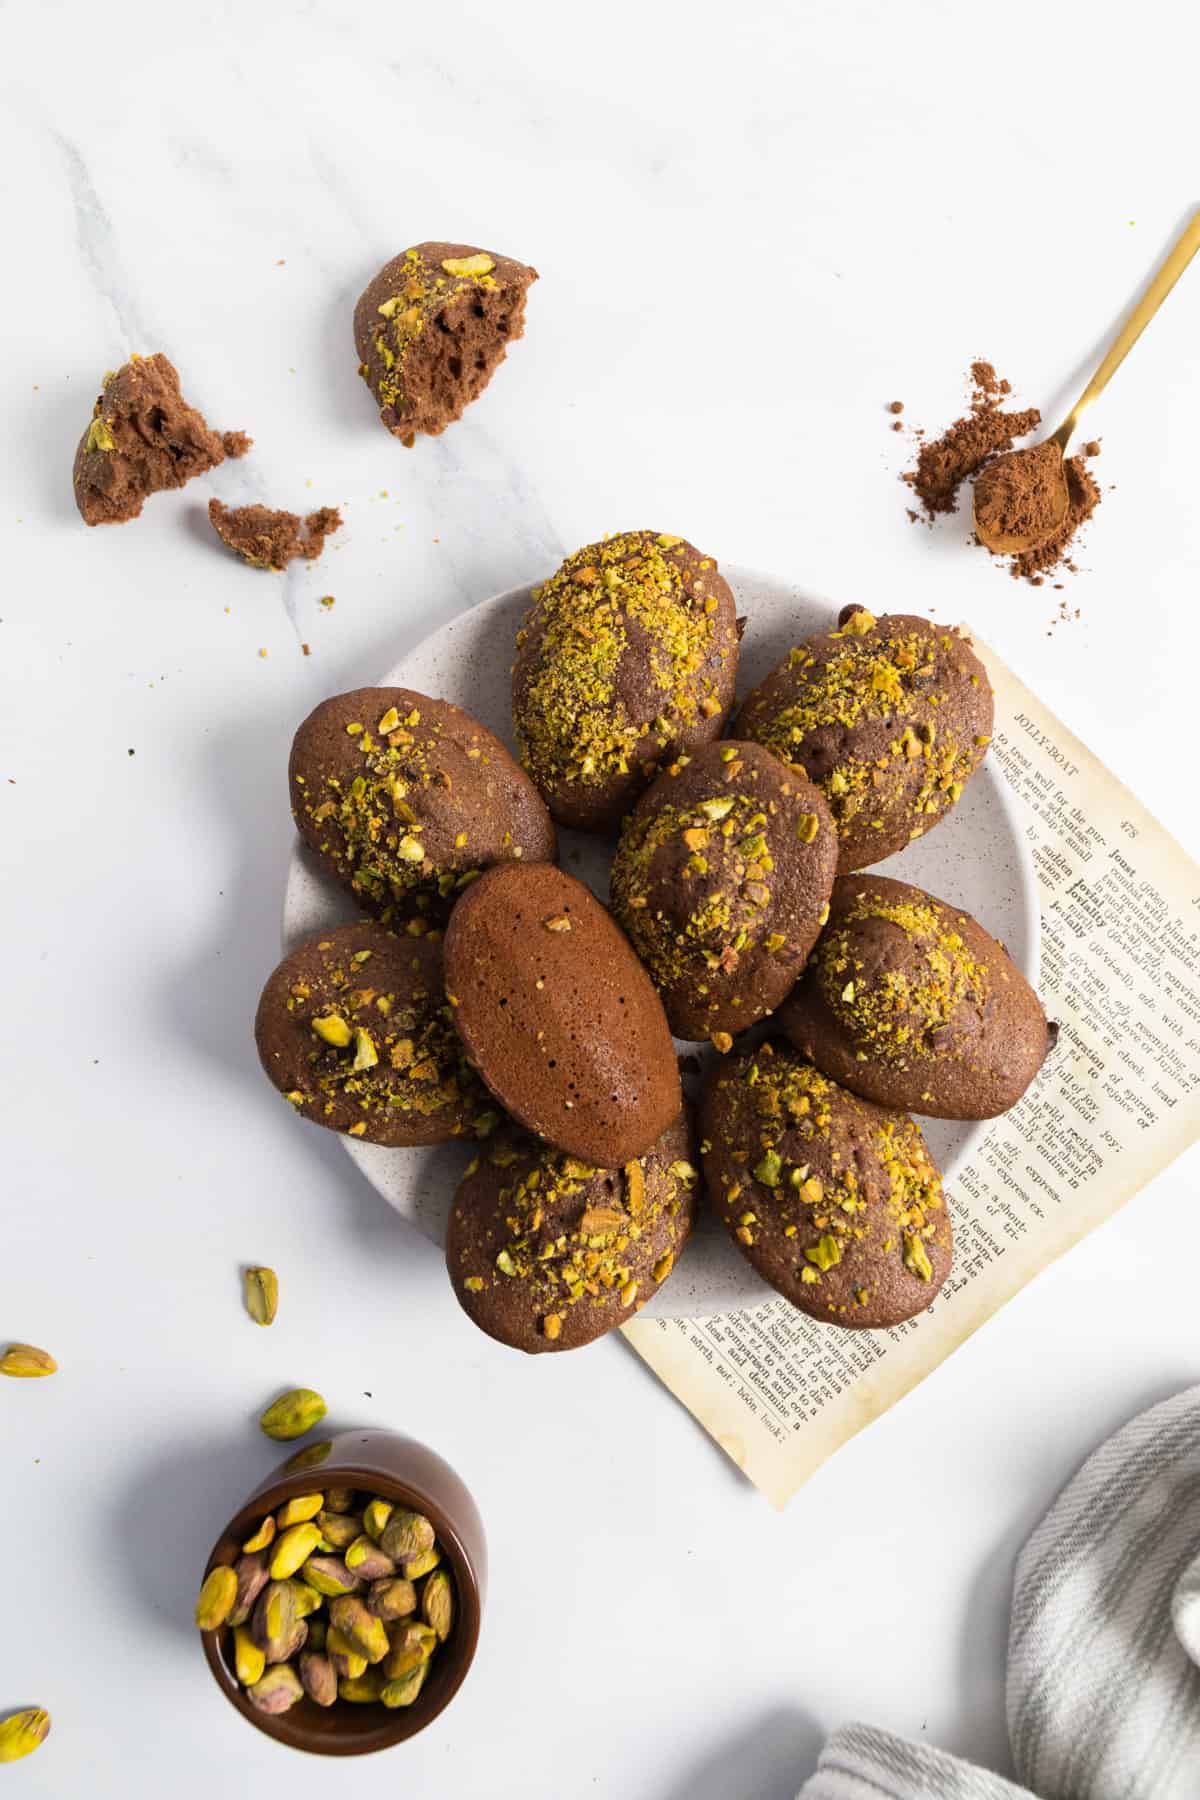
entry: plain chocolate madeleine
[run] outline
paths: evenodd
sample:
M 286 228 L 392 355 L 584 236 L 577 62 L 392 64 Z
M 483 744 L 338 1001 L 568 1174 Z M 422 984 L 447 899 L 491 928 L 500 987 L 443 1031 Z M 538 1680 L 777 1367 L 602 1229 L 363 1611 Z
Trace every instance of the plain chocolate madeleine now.
M 1006 952 L 969 914 L 916 888 L 871 872 L 841 877 L 834 886 L 829 919 L 800 983 L 778 1013 L 779 1029 L 827 1075 L 877 1103 L 936 1117 L 975 1119 L 995 1117 L 1015 1105 L 1039 1071 L 1057 1036 L 1035 993 Z
M 811 1316 L 846 1328 L 891 1327 L 928 1308 L 945 1279 L 952 1262 L 952 1226 L 940 1179 L 917 1125 L 906 1114 L 873 1105 L 832 1082 L 790 1047 L 766 1042 L 754 1051 L 717 1062 L 709 1072 L 701 1105 L 702 1156 L 708 1197 L 744 1256 L 771 1286 Z
M 612 1169 L 646 1153 L 680 1113 L 682 1097 L 675 1052 L 662 1006 L 647 974 L 611 915 L 582 883 L 550 864 L 497 866 L 469 886 L 451 916 L 445 940 L 446 987 L 456 1023 L 472 1063 L 509 1113 L 549 1142 L 597 1166 Z
M 603 1170 L 554 1148 L 511 1125 L 503 1126 L 471 1162 L 454 1200 L 448 1223 L 447 1266 L 457 1299 L 473 1322 L 498 1341 L 530 1353 L 569 1350 L 585 1345 L 632 1317 L 668 1278 L 693 1226 L 698 1186 L 689 1120 L 684 1112 L 646 1154 L 617 1169 Z

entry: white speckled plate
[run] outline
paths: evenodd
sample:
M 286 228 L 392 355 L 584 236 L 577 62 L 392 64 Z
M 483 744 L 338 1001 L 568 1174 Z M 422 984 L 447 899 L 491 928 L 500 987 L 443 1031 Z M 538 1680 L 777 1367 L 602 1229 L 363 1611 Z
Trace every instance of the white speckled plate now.
M 1001 779 L 986 760 L 948 820 L 885 864 L 887 874 L 912 882 L 968 910 L 1005 943 L 1018 966 L 1035 986 L 1038 978 L 1039 926 L 1034 873 Z M 401 685 L 452 701 L 472 713 L 512 747 L 508 678 L 518 622 L 530 599 L 524 588 L 493 597 L 438 630 L 380 677 L 380 685 Z M 429 1149 L 390 1149 L 343 1138 L 342 1143 L 373 1186 L 399 1213 L 440 1246 L 444 1241 L 446 1217 L 468 1150 L 458 1142 Z M 777 579 L 739 568 L 722 570 L 748 623 L 742 648 L 739 694 L 758 683 L 797 641 L 833 625 L 837 607 Z M 769 1291 L 709 1215 L 705 1217 L 670 1281 L 642 1315 L 701 1317 L 758 1303 Z M 285 950 L 329 926 L 357 916 L 352 899 L 325 875 L 297 840 L 289 868 L 282 924 Z M 922 1123 L 931 1151 L 949 1184 L 985 1128 L 980 1124 L 930 1120 Z M 560 860 L 607 898 L 609 841 L 560 832 Z

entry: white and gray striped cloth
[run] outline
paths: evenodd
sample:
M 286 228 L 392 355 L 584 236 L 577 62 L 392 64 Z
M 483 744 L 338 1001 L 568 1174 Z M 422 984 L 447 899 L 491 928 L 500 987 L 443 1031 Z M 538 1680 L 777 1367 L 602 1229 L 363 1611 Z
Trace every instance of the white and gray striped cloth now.
M 801 1791 L 800 1800 L 928 1800 L 1035 1800 L 1028 1790 L 947 1753 L 862 1724 L 850 1724 L 833 1733 L 822 1752 L 817 1770 Z
M 1198 1386 L 1140 1415 L 1094 1453 L 1054 1504 L 1021 1553 L 1016 1571 L 1009 1651 L 1007 1695 L 1009 1735 L 1022 1787 L 932 1748 L 859 1724 L 833 1734 L 800 1800 L 1200 1800 L 1200 1391 Z

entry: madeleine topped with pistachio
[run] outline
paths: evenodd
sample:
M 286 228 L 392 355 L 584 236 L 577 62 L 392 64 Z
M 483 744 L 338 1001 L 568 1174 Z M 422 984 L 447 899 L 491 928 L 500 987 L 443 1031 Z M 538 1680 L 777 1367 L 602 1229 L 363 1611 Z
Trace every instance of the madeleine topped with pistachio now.
M 635 1314 L 668 1278 L 693 1226 L 698 1185 L 687 1115 L 683 1112 L 647 1154 L 616 1170 L 604 1170 L 555 1149 L 510 1124 L 501 1129 L 469 1166 L 452 1207 L 447 1234 L 447 1266 L 457 1298 L 470 1318 L 489 1335 L 510 1346 L 530 1352 L 569 1350 L 591 1342 Z
M 377 401 L 381 423 L 410 448 L 417 434 L 438 435 L 485 389 L 505 355 L 508 343 L 522 336 L 527 290 L 537 278 L 536 269 L 496 252 L 450 242 L 425 242 L 409 248 L 385 264 L 361 295 L 354 312 L 354 332 L 360 375 Z
M 715 1038 L 719 1045 L 775 1008 L 790 991 L 826 918 L 838 851 L 832 817 L 819 789 L 758 744 L 726 742 L 706 746 L 671 763 L 642 797 L 624 826 L 612 869 L 612 908 L 657 985 L 674 1035 L 686 1039 Z
M 513 679 L 513 715 L 522 761 L 558 823 L 593 832 L 613 827 L 662 763 L 718 737 L 733 699 L 738 659 L 738 634 L 733 597 L 714 560 L 674 535 L 634 530 L 578 550 L 532 594 L 533 604 L 518 633 Z
M 764 1043 L 754 1051 L 713 1064 L 701 1105 L 702 1152 L 707 1193 L 740 1250 L 767 1282 L 802 1311 L 833 1324 L 858 1328 L 894 1326 L 928 1307 L 944 1281 L 952 1261 L 952 1226 L 939 1175 L 916 1123 L 905 1114 L 875 1106 L 829 1080 L 791 1047 Z
M 970 1119 L 994 1117 L 1014 1106 L 1038 1072 L 1058 1033 L 1048 1024 L 1037 996 L 1005 951 L 969 914 L 915 887 L 870 873 L 841 877 L 834 887 L 829 921 L 799 985 L 778 1013 L 781 1030 L 824 1072 L 868 1099 L 933 1116 Z
M 311 940 L 283 959 L 266 984 L 258 1008 L 255 1030 L 260 1059 L 269 1078 L 302 1117 L 350 1136 L 392 1146 L 431 1144 L 459 1135 L 486 1135 L 500 1116 L 468 1063 L 452 1022 L 444 986 L 441 933 L 417 915 L 395 933 L 374 922 L 346 925 Z
M 484 869 L 503 861 L 552 861 L 557 847 L 553 825 L 534 788 L 500 741 L 480 723 L 452 704 L 403 688 L 363 688 L 325 700 L 311 713 L 296 732 L 289 768 L 293 816 L 301 836 L 328 868 L 367 908 L 385 919 L 417 906 L 444 915 L 459 892 Z
M 744 701 L 734 727 L 735 735 L 762 743 L 783 760 L 803 770 L 824 793 L 834 817 L 841 847 L 839 869 L 843 873 L 881 861 L 930 829 L 953 807 L 984 755 L 992 731 L 993 695 L 984 667 L 960 633 L 911 615 L 875 616 L 862 607 L 844 608 L 837 629 L 801 643 Z

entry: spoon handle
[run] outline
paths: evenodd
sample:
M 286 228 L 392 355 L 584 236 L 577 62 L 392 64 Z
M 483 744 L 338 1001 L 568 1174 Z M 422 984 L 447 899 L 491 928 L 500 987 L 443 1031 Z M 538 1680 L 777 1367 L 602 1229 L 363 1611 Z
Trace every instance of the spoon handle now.
M 1053 436 L 1063 453 L 1085 407 L 1101 393 L 1153 317 L 1200 247 L 1200 211 L 1197 211 L 1186 226 L 1122 328 L 1072 410 Z

